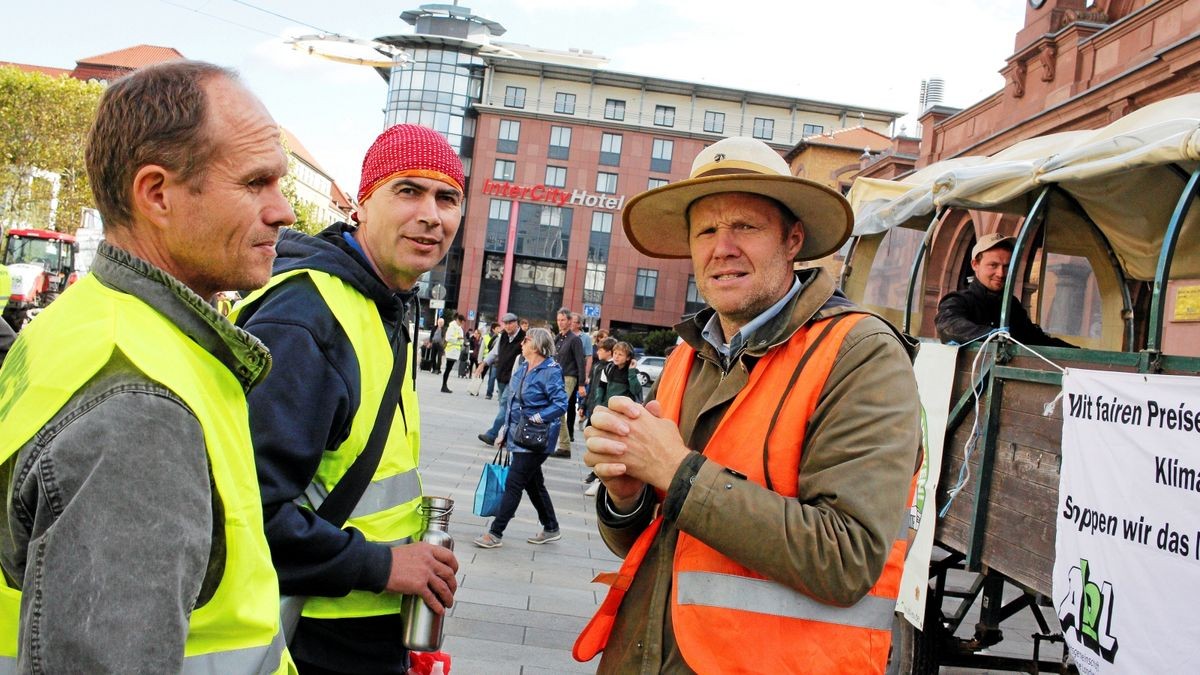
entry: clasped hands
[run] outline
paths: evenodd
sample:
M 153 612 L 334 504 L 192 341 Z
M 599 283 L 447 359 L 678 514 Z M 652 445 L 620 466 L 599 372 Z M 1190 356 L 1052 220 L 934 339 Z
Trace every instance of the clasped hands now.
M 660 404 L 655 400 L 644 406 L 627 397 L 618 396 L 611 399 L 606 406 L 597 406 L 590 418 L 590 424 L 584 431 L 587 449 L 583 460 L 604 484 L 613 505 L 619 509 L 626 510 L 632 506 L 647 484 L 666 491 L 678 468 L 689 452 L 681 437 L 676 422 L 663 418 Z

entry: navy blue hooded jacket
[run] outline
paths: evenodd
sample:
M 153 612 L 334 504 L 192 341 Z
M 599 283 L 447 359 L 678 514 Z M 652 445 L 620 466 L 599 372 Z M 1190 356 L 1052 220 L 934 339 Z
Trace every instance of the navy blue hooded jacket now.
M 352 345 L 311 280 L 304 274 L 281 283 L 238 317 L 238 324 L 262 340 L 272 352 L 273 364 L 269 376 L 248 396 L 251 429 L 262 496 L 266 535 L 284 595 L 342 596 L 352 590 L 383 591 L 391 571 L 390 547 L 368 541 L 354 528 L 343 530 L 292 503 L 312 481 L 325 450 L 336 449 L 347 437 L 360 402 L 360 369 Z M 396 354 L 408 354 L 412 340 L 409 330 L 413 293 L 393 293 L 375 273 L 361 253 L 345 236 L 355 228 L 340 222 L 312 237 L 285 228 L 278 242 L 274 274 L 301 268 L 317 269 L 339 277 L 376 302 Z M 328 621 L 302 620 L 291 649 L 296 658 L 311 663 L 336 662 L 339 643 L 356 656 L 372 650 L 373 634 L 380 635 L 377 657 L 382 670 L 375 669 L 375 659 L 358 664 L 373 672 L 405 672 L 399 615 Z

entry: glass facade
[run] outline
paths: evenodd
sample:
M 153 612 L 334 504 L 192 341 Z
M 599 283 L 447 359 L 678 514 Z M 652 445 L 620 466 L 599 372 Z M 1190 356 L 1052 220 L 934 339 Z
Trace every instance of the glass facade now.
M 518 255 L 514 259 L 513 279 L 510 291 L 508 310 L 522 317 L 552 319 L 553 308 L 562 307 L 566 273 L 566 263 L 526 258 Z M 504 252 L 489 253 L 484 256 L 484 270 L 479 299 L 480 308 L 495 308 L 499 306 L 503 280 Z
M 430 127 L 444 134 L 460 156 L 470 157 L 471 143 L 475 135 L 475 116 L 469 113 L 470 105 L 479 100 L 482 90 L 484 61 L 472 52 L 422 46 L 407 49 L 411 60 L 407 63 L 394 65 L 390 75 L 388 99 L 385 111 L 385 127 L 400 123 L 413 123 Z

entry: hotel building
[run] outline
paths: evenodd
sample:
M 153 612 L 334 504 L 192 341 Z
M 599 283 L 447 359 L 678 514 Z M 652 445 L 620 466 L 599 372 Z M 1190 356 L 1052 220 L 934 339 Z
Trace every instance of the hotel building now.
M 664 328 L 704 306 L 691 275 L 690 260 L 652 260 L 636 251 L 622 233 L 620 209 L 631 197 L 647 189 L 686 178 L 694 157 L 707 145 L 726 136 L 758 137 L 785 155 L 805 139 L 859 126 L 885 135 L 901 113 L 606 70 L 606 59 L 587 51 L 551 51 L 494 40 L 506 31 L 500 24 L 472 14 L 468 8 L 449 5 L 427 5 L 400 14 L 415 32 L 376 38 L 403 51 L 390 68 L 378 68 L 389 85 L 385 124 L 407 122 L 428 125 L 446 135 L 463 158 L 468 177 L 464 221 L 447 259 L 429 274 L 421 292 L 427 296 L 436 285 L 445 287 L 445 310 L 456 310 L 471 319 L 491 319 L 508 310 L 535 321 L 552 321 L 555 309 L 564 305 L 586 316 L 589 326 L 633 330 Z

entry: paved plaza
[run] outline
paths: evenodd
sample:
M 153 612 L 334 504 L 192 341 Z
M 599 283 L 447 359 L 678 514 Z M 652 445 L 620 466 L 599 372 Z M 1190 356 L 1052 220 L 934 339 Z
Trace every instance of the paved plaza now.
M 582 432 L 577 431 L 572 459 L 549 458 L 542 467 L 563 535 L 562 540 L 539 546 L 526 543 L 526 539 L 540 530 L 535 511 L 525 496 L 506 532 L 502 548 L 483 549 L 472 546 L 471 539 L 484 532 L 488 520 L 472 514 L 472 501 L 483 464 L 495 453 L 475 437 L 488 428 L 497 410 L 497 401 L 467 395 L 468 381 L 452 375 L 448 383 L 453 393 L 440 393 L 441 377 L 422 371 L 417 378 L 422 424 L 421 472 L 425 494 L 448 496 L 456 501 L 450 527 L 460 566 L 456 603 L 446 620 L 443 650 L 451 654 L 453 675 L 541 675 L 594 672 L 599 659 L 578 664 L 569 653 L 577 635 L 603 599 L 607 586 L 590 583 L 597 573 L 617 570 L 620 562 L 602 542 L 596 530 L 592 498 L 583 496 Z M 1007 656 L 1028 655 L 1032 618 L 1018 623 L 1025 631 L 1006 625 L 1006 641 L 989 652 Z M 943 675 L 987 675 L 987 671 L 942 667 Z M 960 631 L 960 637 L 968 636 L 975 621 L 973 612 Z
M 495 453 L 475 437 L 488 428 L 497 410 L 497 401 L 467 395 L 468 381 L 452 375 L 448 383 L 453 393 L 440 393 L 440 377 L 422 371 L 416 380 L 421 406 L 422 440 L 421 473 L 425 494 L 449 496 L 456 501 L 450 528 L 460 566 L 456 603 L 446 620 L 444 650 L 452 656 L 453 675 L 523 675 L 580 672 L 593 673 L 597 663 L 578 663 L 569 654 L 575 638 L 602 600 L 607 587 L 590 582 L 598 572 L 617 570 L 620 561 L 608 551 L 596 531 L 592 499 L 583 495 L 582 433 L 578 431 L 572 459 L 549 458 L 542 467 L 563 535 L 562 540 L 539 546 L 526 543 L 526 538 L 541 530 L 534 510 L 526 496 L 505 533 L 503 547 L 489 550 L 474 547 L 470 540 L 485 531 L 487 520 L 471 514 L 474 491 L 483 466 Z

